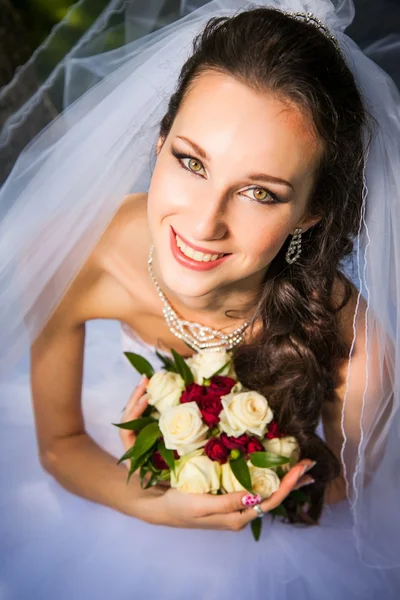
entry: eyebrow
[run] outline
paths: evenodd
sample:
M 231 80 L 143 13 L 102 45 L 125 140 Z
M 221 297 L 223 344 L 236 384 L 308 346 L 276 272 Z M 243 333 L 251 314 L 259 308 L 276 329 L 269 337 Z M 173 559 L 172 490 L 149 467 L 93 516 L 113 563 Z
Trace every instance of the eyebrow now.
M 255 173 L 247 176 L 247 180 L 248 179 L 255 181 L 260 181 L 271 182 L 285 185 L 289 187 L 294 191 L 293 185 L 289 182 L 281 178 L 276 177 L 272 176 L 262 173 Z M 210 160 L 205 150 L 185 136 L 179 136 L 175 136 L 188 144 L 189 144 L 202 159 L 208 161 Z

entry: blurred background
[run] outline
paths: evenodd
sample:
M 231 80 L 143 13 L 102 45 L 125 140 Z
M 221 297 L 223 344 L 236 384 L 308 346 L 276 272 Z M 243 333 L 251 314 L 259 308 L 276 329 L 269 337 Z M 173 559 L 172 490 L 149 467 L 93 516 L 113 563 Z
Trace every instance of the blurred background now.
M 5 179 L 20 152 L 27 143 L 68 104 L 102 77 L 87 68 L 87 57 L 106 51 L 111 51 L 174 20 L 191 9 L 191 1 L 200 4 L 198 0 L 0 0 L 0 186 Z M 400 88 L 400 0 L 354 0 L 356 11 L 354 20 L 347 32 L 369 55 L 389 73 Z M 78 80 L 82 83 L 81 89 L 75 85 Z

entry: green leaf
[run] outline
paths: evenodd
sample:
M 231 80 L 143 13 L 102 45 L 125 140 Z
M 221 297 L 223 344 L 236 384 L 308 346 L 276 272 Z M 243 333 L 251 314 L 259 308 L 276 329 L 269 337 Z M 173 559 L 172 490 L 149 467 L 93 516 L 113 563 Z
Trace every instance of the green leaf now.
M 141 356 L 137 354 L 130 352 L 123 352 L 128 359 L 132 365 L 140 374 L 145 375 L 150 379 L 154 374 L 154 369 L 150 362 Z
M 161 456 L 171 470 L 175 470 L 175 459 L 173 450 L 168 449 L 166 448 L 164 440 L 163 439 L 158 442 L 157 446 L 157 450 L 159 451 Z
M 155 443 L 161 435 L 157 420 L 147 425 L 140 431 L 132 448 L 128 449 L 128 451 L 118 460 L 117 465 L 128 458 L 138 458 L 148 451 Z
M 124 461 L 124 460 L 128 459 L 132 457 L 134 453 L 134 446 L 133 446 L 125 452 L 119 459 L 117 462 L 117 465 Z
M 174 361 L 166 355 L 163 354 L 156 350 L 156 354 L 163 364 L 164 368 L 168 371 L 177 373 L 178 372 Z
M 249 459 L 254 466 L 262 468 L 272 468 L 290 462 L 289 458 L 272 453 L 268 452 L 254 452 L 249 455 Z
M 285 475 L 285 471 L 280 467 L 276 467 L 275 471 L 279 478 L 282 479 Z
M 131 460 L 129 472 L 128 477 L 128 483 L 130 479 L 130 478 L 134 472 L 138 469 L 143 467 L 147 469 L 147 464 L 152 454 L 152 450 L 151 450 L 138 458 L 132 458 Z
M 159 480 L 162 481 L 170 481 L 170 470 L 164 469 L 166 470 L 162 470 L 160 475 L 159 476 Z
M 183 379 L 186 386 L 194 382 L 194 378 L 192 372 L 187 364 L 181 355 L 171 348 L 171 352 L 174 358 L 175 364 L 178 372 Z
M 161 435 L 162 435 L 157 422 L 153 422 L 144 427 L 139 433 L 136 439 L 136 441 L 133 447 L 135 457 L 139 457 L 149 450 L 155 443 Z
M 140 475 L 139 473 L 140 481 L 140 485 L 143 490 L 144 488 L 144 481 L 145 477 L 149 470 L 146 465 L 142 465 L 140 468 Z
M 243 456 L 241 456 L 235 459 L 231 459 L 229 462 L 233 473 L 236 478 L 243 487 L 251 493 L 254 494 L 251 482 L 251 478 L 249 468 L 245 459 Z
M 157 484 L 158 482 L 158 473 L 155 473 L 153 472 L 149 480 L 145 486 L 144 489 L 147 489 Z
M 137 432 L 141 431 L 147 424 L 158 421 L 152 417 L 141 417 L 141 418 L 121 423 L 112 423 L 117 427 L 124 429 L 131 430 Z
M 259 541 L 262 529 L 262 519 L 263 518 L 259 517 L 257 518 L 252 520 L 250 524 L 253 535 L 255 541 Z

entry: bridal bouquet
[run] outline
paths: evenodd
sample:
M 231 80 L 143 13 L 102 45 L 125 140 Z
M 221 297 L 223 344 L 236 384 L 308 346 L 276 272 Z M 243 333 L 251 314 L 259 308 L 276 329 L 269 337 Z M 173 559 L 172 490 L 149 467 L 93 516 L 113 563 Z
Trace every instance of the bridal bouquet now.
M 147 388 L 148 407 L 140 419 L 114 425 L 123 428 L 133 430 L 137 435 L 135 443 L 118 461 L 130 460 L 129 479 L 134 472 L 139 471 L 141 486 L 147 488 L 160 482 L 169 482 L 171 486 L 185 493 L 205 493 L 220 494 L 243 490 L 267 498 L 279 488 L 281 478 L 300 458 L 298 443 L 294 437 L 282 435 L 266 398 L 258 392 L 246 389 L 237 378 L 234 371 L 231 356 L 226 351 L 197 353 L 193 357 L 185 359 L 172 349 L 172 359 L 157 352 L 164 368 L 156 373 L 151 364 L 137 353 L 125 352 L 126 356 L 139 373 L 144 374 L 150 379 Z M 261 519 L 257 518 L 252 523 L 253 536 L 258 540 L 261 530 Z M 284 516 L 285 512 L 282 505 L 274 512 Z

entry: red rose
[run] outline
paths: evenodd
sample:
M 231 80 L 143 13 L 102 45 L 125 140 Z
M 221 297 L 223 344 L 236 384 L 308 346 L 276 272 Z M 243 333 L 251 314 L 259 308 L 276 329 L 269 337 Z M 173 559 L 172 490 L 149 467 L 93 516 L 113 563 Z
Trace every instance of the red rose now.
M 181 403 L 196 402 L 199 407 L 204 422 L 211 428 L 219 423 L 219 415 L 223 408 L 220 394 L 215 392 L 215 389 L 210 386 L 203 386 L 193 383 L 188 385 L 182 394 L 180 399 Z M 231 379 L 229 378 L 221 378 L 224 379 Z M 226 384 L 224 389 L 227 389 Z
M 152 457 L 152 461 L 156 469 L 163 470 L 165 469 L 169 469 L 168 465 L 166 464 L 159 451 L 157 450 L 153 453 Z
M 219 462 L 221 465 L 227 462 L 229 455 L 229 451 L 222 442 L 219 438 L 210 438 L 204 448 L 205 453 L 210 459 Z
M 180 402 L 183 403 L 193 402 L 197 402 L 201 399 L 204 394 L 206 389 L 205 386 L 200 385 L 195 383 L 192 383 L 187 385 L 180 398 Z
M 223 432 L 220 437 L 220 438 L 225 447 L 230 450 L 235 449 L 246 451 L 249 442 L 249 438 L 247 434 L 243 434 L 238 437 L 234 437 L 228 436 Z
M 156 469 L 162 470 L 167 469 L 169 469 L 169 467 L 164 460 L 158 450 L 157 450 L 153 453 L 152 457 L 152 461 Z M 177 451 L 175 449 L 174 452 L 174 457 L 175 459 L 179 459 L 179 455 Z
M 285 437 L 286 434 L 280 431 L 278 425 L 278 423 L 274 420 L 273 420 L 268 424 L 267 431 L 264 437 L 265 439 L 269 439 Z
M 257 438 L 250 438 L 247 447 L 247 454 L 250 454 L 254 452 L 264 451 L 264 448 L 261 443 Z
M 209 387 L 210 391 L 217 395 L 222 396 L 229 394 L 232 388 L 236 384 L 235 380 L 229 377 L 216 375 L 216 376 L 212 377 Z
M 211 393 L 206 395 L 205 395 L 198 401 L 198 405 L 203 419 L 207 425 L 211 428 L 219 423 L 219 416 L 222 410 L 222 405 L 220 397 Z

